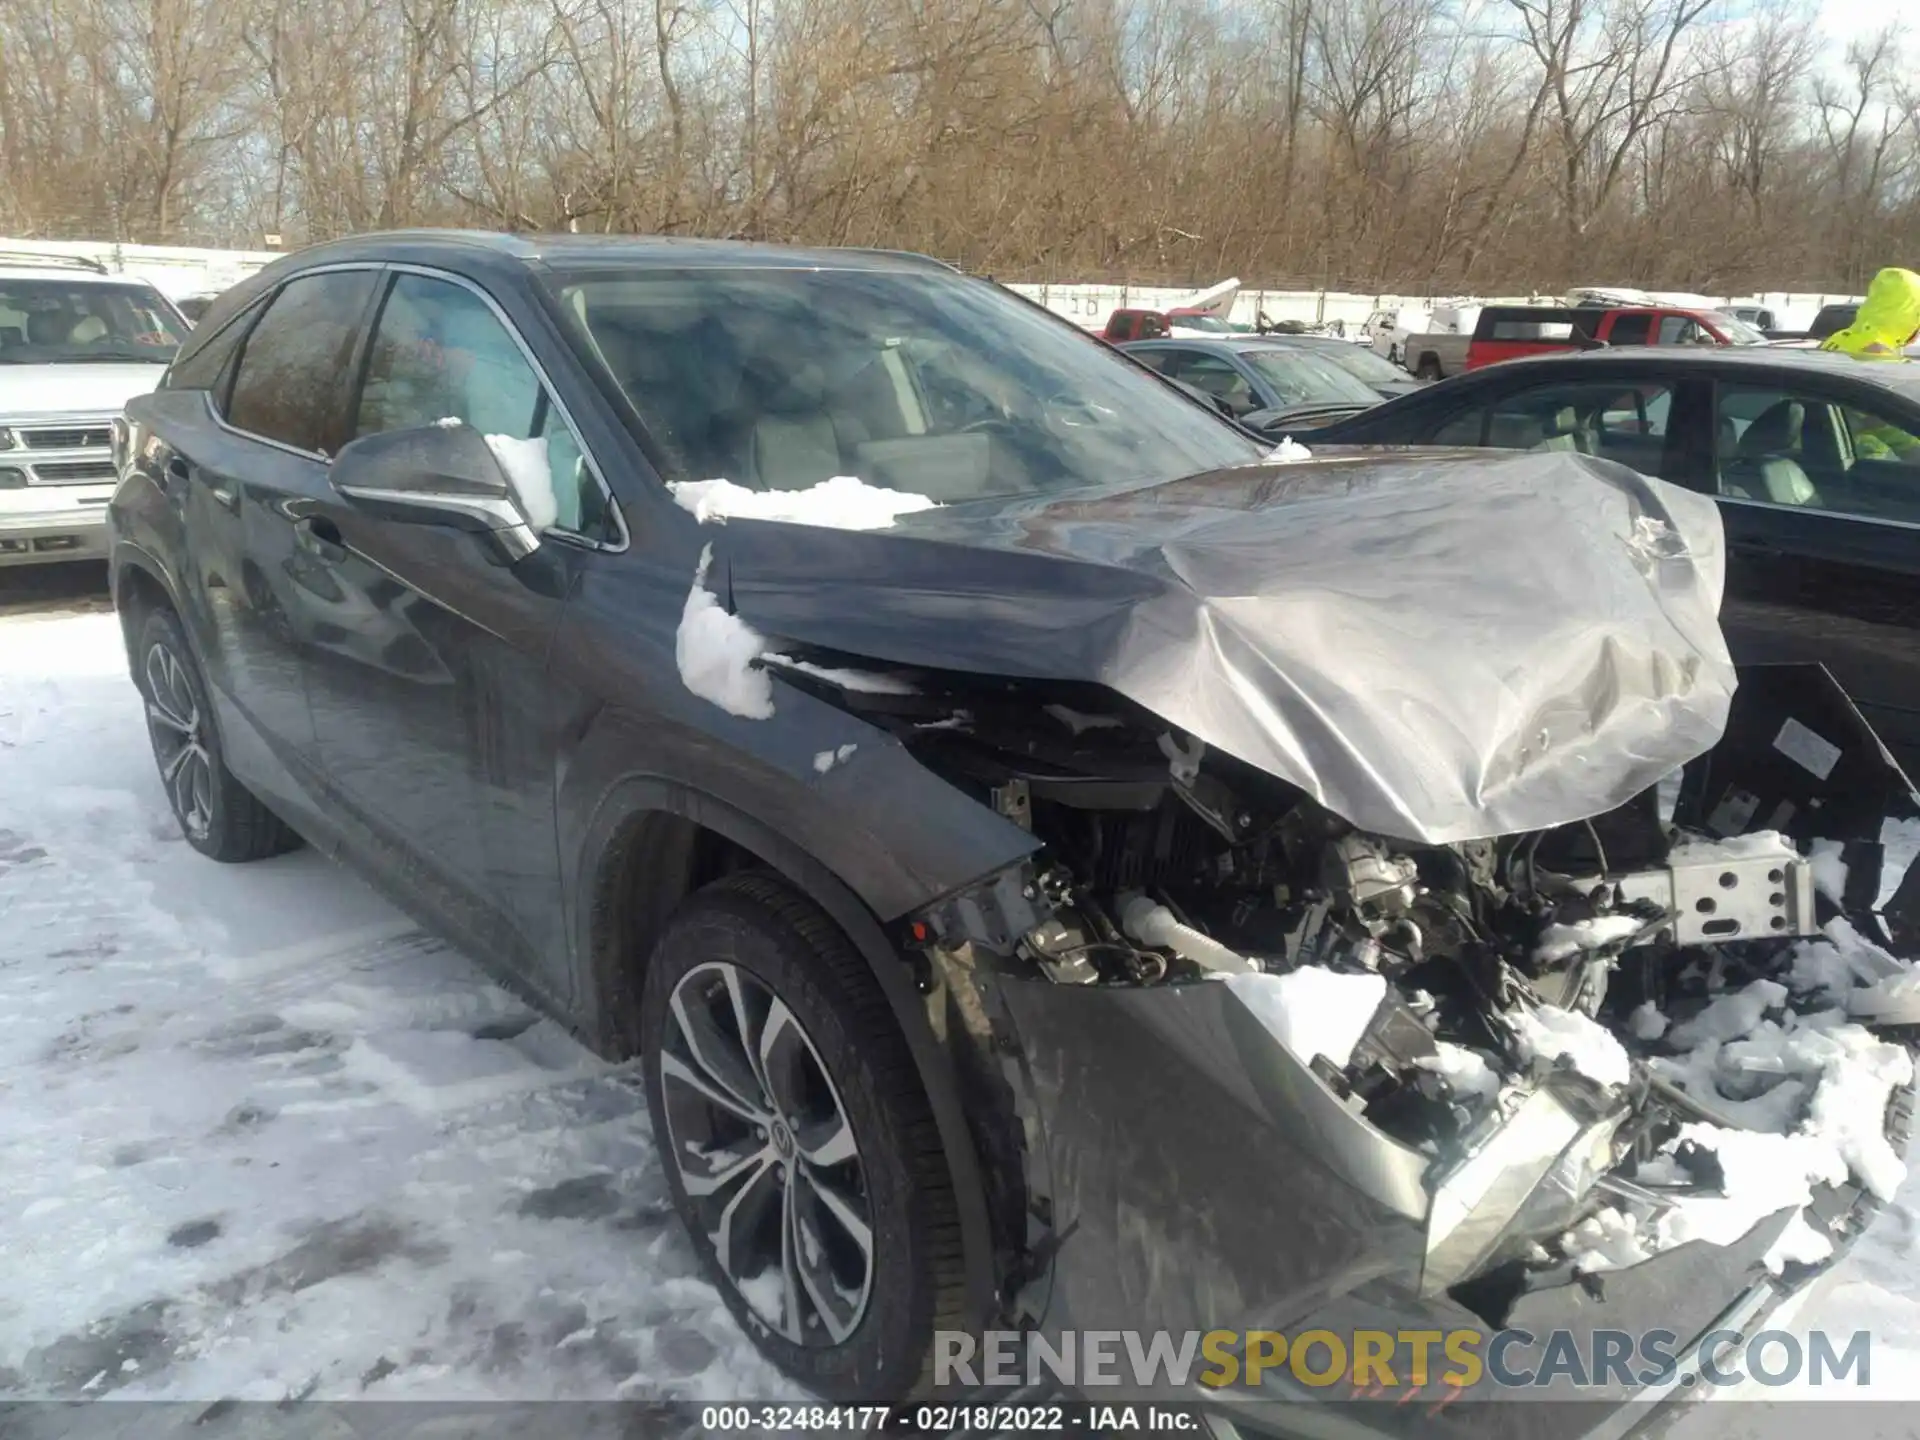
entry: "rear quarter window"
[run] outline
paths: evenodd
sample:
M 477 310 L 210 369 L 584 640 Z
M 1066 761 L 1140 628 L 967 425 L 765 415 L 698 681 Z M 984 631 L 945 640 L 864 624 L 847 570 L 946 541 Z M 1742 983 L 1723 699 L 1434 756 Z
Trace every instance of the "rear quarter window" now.
M 305 451 L 332 455 L 340 447 L 346 428 L 346 399 L 352 383 L 351 363 L 362 329 L 362 322 L 378 277 L 375 271 L 349 269 L 294 277 L 276 294 L 243 343 L 225 417 L 237 429 Z

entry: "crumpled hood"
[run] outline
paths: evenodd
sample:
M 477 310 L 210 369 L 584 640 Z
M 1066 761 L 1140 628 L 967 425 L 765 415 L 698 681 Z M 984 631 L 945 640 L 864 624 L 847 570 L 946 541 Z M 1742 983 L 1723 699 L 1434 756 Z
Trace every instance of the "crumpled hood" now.
M 130 398 L 153 391 L 167 368 L 163 363 L 96 363 L 0 365 L 0 424 L 11 418 L 118 413 Z
M 1853 324 L 1831 335 L 1820 348 L 1866 359 L 1902 359 L 1904 347 L 1920 332 L 1920 273 L 1891 266 L 1876 273 Z
M 1575 453 L 1431 452 L 1237 468 L 1165 484 L 952 506 L 902 517 L 891 530 L 854 532 L 736 519 L 712 531 L 736 611 L 778 646 L 782 637 L 885 661 L 1015 677 L 1073 679 L 1104 684 L 1205 741 L 1304 789 L 1357 827 L 1434 844 L 1534 829 L 1604 813 L 1717 742 L 1736 681 L 1716 619 L 1724 572 L 1721 524 L 1712 500 Z

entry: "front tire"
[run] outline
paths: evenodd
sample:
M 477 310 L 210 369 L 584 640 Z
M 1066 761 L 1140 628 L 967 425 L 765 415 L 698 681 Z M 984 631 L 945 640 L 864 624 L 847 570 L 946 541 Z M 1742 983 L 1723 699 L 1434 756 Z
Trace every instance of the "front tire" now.
M 298 847 L 300 838 L 248 791 L 228 770 L 213 721 L 209 693 L 174 614 L 158 608 L 147 616 L 140 630 L 137 679 L 145 705 L 149 734 L 167 798 L 186 841 L 202 854 L 222 863 L 240 863 L 269 857 Z
M 650 959 L 641 1004 L 646 1086 L 657 1150 L 701 1261 L 735 1317 L 771 1362 L 827 1399 L 893 1403 L 930 1387 L 933 1331 L 962 1326 L 963 1280 L 957 1209 L 938 1131 L 904 1038 L 867 963 L 823 911 L 785 882 L 762 871 L 729 876 L 692 895 L 670 920 Z

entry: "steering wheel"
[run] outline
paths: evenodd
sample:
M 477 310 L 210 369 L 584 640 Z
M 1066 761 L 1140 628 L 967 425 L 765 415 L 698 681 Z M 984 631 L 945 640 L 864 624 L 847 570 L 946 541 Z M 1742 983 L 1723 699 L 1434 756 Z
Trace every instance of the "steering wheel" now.
M 1008 433 L 1014 428 L 1011 420 L 1004 415 L 996 414 L 977 418 L 961 426 L 955 433 L 960 434 L 985 433 Z

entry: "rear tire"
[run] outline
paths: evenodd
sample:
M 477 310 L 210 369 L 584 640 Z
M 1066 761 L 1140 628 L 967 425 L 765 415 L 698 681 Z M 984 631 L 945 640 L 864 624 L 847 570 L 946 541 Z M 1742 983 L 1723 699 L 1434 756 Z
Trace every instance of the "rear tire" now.
M 670 919 L 649 961 L 641 1004 L 645 1081 L 655 1140 L 674 1199 L 705 1269 L 739 1323 L 774 1365 L 827 1399 L 891 1403 L 931 1389 L 934 1331 L 963 1327 L 964 1285 L 957 1208 L 940 1136 L 904 1038 L 870 967 L 827 915 L 788 883 L 765 872 L 743 872 L 696 891 Z
M 1441 367 L 1436 357 L 1430 354 L 1422 356 L 1415 372 L 1416 377 L 1430 381 L 1436 381 L 1443 378 Z
M 145 705 L 150 739 L 170 806 L 188 843 L 203 855 L 226 864 L 264 859 L 299 847 L 301 839 L 237 780 L 225 764 L 207 688 L 173 612 L 157 608 L 147 615 L 140 629 L 135 675 Z

